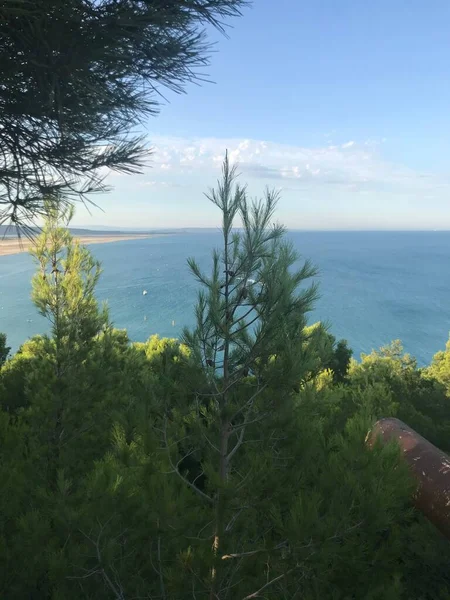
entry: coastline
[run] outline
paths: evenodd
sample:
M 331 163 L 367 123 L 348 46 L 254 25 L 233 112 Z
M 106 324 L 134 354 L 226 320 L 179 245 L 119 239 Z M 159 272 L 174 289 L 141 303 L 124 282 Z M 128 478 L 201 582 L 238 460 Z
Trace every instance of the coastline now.
M 121 241 L 140 239 L 146 239 L 154 237 L 158 237 L 164 234 L 137 234 L 109 235 L 95 235 L 89 236 L 85 235 L 79 236 L 74 236 L 74 238 L 84 245 L 110 243 Z M 0 240 L 0 257 L 10 255 L 26 252 L 32 247 L 33 241 L 27 238 L 17 239 L 18 238 L 9 239 L 5 238 Z

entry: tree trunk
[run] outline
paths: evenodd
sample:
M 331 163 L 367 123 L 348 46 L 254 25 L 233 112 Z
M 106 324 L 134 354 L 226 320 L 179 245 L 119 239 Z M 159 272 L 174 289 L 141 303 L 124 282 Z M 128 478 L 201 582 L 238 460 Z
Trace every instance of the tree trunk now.
M 223 488 L 225 487 L 228 476 L 228 459 L 227 461 L 230 424 L 227 420 L 222 423 L 220 435 L 220 443 L 219 470 L 220 486 L 216 498 L 216 505 L 215 526 L 213 546 L 214 559 L 212 573 L 212 581 L 210 595 L 210 600 L 217 600 L 217 585 L 219 578 L 219 571 L 221 562 L 219 552 L 219 550 L 223 551 L 224 522 L 226 506 L 226 499 Z

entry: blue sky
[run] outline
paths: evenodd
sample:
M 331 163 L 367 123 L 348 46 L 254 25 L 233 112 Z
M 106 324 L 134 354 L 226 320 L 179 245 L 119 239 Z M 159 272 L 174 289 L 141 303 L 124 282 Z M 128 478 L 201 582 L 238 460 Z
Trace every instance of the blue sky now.
M 107 181 L 116 188 L 110 194 L 94 198 L 105 212 L 94 210 L 91 216 L 80 207 L 76 219 L 78 225 L 161 227 L 215 226 L 218 222 L 217 210 L 202 195 L 219 177 L 221 160 L 227 147 L 252 195 L 261 195 L 266 185 L 281 190 L 278 218 L 289 227 L 303 229 L 450 229 L 450 3 L 446 0 L 389 0 L 368 3 L 357 0 L 318 0 L 307 2 L 296 0 L 255 0 L 252 8 L 245 10 L 242 19 L 233 21 L 228 40 L 213 32 L 217 45 L 207 72 L 215 83 L 188 87 L 186 95 L 165 94 L 169 101 L 147 125 L 149 144 L 155 148 L 150 167 L 140 176 L 111 175 Z

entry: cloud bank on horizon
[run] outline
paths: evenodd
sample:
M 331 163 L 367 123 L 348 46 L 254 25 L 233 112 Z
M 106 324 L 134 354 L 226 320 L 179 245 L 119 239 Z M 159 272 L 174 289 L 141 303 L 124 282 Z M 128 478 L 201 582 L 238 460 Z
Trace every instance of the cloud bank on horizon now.
M 188 173 L 215 171 L 222 165 L 225 150 L 228 150 L 230 162 L 238 164 L 240 173 L 255 178 L 282 182 L 301 189 L 306 185 L 313 186 L 323 184 L 347 186 L 351 189 L 366 189 L 373 186 L 395 186 L 400 190 L 417 189 L 417 185 L 429 190 L 430 178 L 436 182 L 437 177 L 392 164 L 382 159 L 380 149 L 385 140 L 378 141 L 368 140 L 362 143 L 357 143 L 353 140 L 337 145 L 330 144 L 317 148 L 284 145 L 265 141 L 228 139 L 208 139 L 188 140 L 180 138 L 166 138 L 157 136 L 153 138 L 153 154 L 152 159 L 155 175 L 159 172 L 170 173 L 178 180 Z M 450 178 L 446 183 L 450 186 Z
M 101 205 L 105 210 L 106 222 L 130 226 L 177 227 L 214 226 L 218 224 L 216 212 L 207 206 L 203 194 L 218 179 L 226 150 L 232 163 L 237 164 L 241 183 L 247 183 L 250 195 L 261 195 L 265 187 L 275 187 L 281 191 L 278 215 L 291 228 L 320 229 L 450 229 L 450 178 L 436 173 L 419 172 L 387 160 L 383 155 L 387 140 L 344 141 L 338 144 L 328 142 L 320 147 L 292 146 L 263 140 L 206 138 L 194 139 L 152 135 L 150 166 L 142 176 L 116 176 L 110 179 L 116 191 L 102 199 Z M 126 192 L 126 205 L 122 202 Z M 429 208 L 424 216 L 424 206 Z

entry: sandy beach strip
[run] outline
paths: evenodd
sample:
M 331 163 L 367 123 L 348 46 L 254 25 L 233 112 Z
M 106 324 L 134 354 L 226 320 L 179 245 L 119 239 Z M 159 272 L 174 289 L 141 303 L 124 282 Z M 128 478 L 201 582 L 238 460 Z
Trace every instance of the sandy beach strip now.
M 157 234 L 125 234 L 121 235 L 104 235 L 82 236 L 74 236 L 80 243 L 85 245 L 90 244 L 98 244 L 109 243 L 128 240 L 145 239 L 152 237 L 156 237 Z M 15 238 L 0 238 L 0 256 L 16 254 L 28 251 L 34 242 L 26 238 L 19 239 Z

